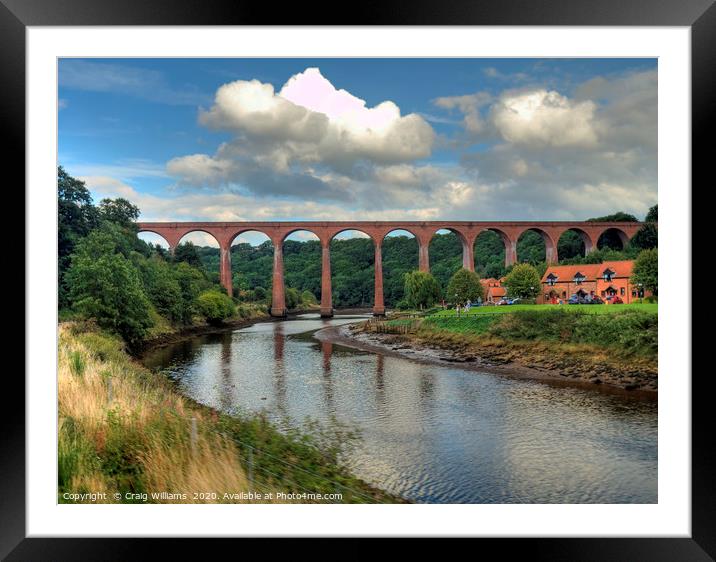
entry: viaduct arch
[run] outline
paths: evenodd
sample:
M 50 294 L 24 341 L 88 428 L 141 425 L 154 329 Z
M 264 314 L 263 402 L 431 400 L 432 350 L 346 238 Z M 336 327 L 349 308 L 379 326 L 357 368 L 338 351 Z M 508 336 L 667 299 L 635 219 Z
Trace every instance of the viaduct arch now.
M 463 249 L 463 268 L 474 270 L 473 245 L 478 235 L 485 230 L 497 232 L 505 245 L 505 263 L 508 267 L 517 261 L 517 241 L 526 230 L 538 232 L 545 242 L 547 263 L 558 262 L 557 244 L 560 238 L 567 230 L 577 231 L 584 242 L 586 254 L 594 250 L 601 235 L 608 230 L 615 230 L 626 244 L 643 225 L 639 222 L 544 222 L 522 221 L 496 222 L 466 221 L 331 221 L 296 221 L 292 222 L 137 222 L 138 232 L 150 232 L 165 238 L 171 253 L 185 235 L 195 231 L 202 231 L 214 237 L 220 246 L 220 280 L 223 287 L 232 295 L 232 283 L 230 250 L 233 240 L 244 231 L 256 231 L 264 234 L 272 241 L 274 249 L 272 301 L 271 315 L 286 316 L 283 255 L 283 242 L 291 233 L 301 230 L 315 234 L 322 245 L 322 279 L 321 314 L 328 317 L 333 314 L 331 288 L 330 241 L 339 233 L 349 229 L 364 232 L 374 244 L 375 284 L 373 313 L 378 316 L 385 313 L 383 293 L 382 246 L 385 235 L 394 230 L 406 230 L 418 240 L 420 271 L 429 271 L 429 243 L 437 230 L 448 230 L 455 233 L 461 241 Z

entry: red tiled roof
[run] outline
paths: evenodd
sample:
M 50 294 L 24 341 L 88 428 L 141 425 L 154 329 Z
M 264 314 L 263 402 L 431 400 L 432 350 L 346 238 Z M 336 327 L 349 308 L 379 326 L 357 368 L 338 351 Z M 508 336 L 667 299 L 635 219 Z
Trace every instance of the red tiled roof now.
M 632 275 L 634 260 L 624 260 L 622 261 L 609 261 L 599 264 L 603 267 L 599 273 L 600 277 L 604 270 L 608 268 L 615 272 L 614 277 L 620 278 L 627 277 L 631 277 Z
M 571 282 L 576 274 L 581 273 L 589 282 L 602 277 L 603 273 L 606 269 L 611 269 L 614 273 L 614 278 L 620 278 L 631 277 L 633 266 L 633 260 L 624 260 L 622 261 L 610 261 L 598 264 L 590 264 L 549 266 L 542 278 L 542 283 L 546 283 L 548 277 L 551 273 L 557 276 L 557 282 Z
M 490 295 L 494 297 L 497 296 L 505 296 L 506 292 L 505 288 L 501 287 L 490 287 L 488 290 L 488 296 Z

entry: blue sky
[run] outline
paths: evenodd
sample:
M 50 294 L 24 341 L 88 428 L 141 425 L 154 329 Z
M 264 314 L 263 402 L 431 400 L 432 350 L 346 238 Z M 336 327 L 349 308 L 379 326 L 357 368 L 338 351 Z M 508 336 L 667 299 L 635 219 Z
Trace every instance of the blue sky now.
M 653 59 L 63 59 L 59 63 L 59 161 L 71 174 L 84 179 L 96 198 L 124 196 L 139 206 L 144 220 L 328 220 L 332 218 L 361 220 L 440 219 L 480 220 L 581 219 L 622 209 L 642 216 L 656 200 L 657 60 Z

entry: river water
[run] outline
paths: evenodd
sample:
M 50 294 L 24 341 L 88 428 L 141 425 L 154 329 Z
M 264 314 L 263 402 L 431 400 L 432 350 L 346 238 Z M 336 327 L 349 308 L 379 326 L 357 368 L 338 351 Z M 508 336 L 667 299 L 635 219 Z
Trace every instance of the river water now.
M 406 359 L 355 350 L 314 339 L 313 332 L 324 327 L 358 321 L 356 317 L 338 317 L 326 321 L 313 314 L 283 321 L 259 323 L 236 331 L 202 336 L 154 351 L 145 357 L 145 365 L 162 371 L 175 380 L 181 392 L 198 401 L 222 411 L 265 412 L 273 419 L 300 425 L 308 417 L 326 424 L 338 422 L 360 430 L 361 440 L 348 456 L 347 463 L 356 475 L 379 487 L 416 502 L 447 503 L 657 503 L 657 403 L 580 388 L 558 387 L 535 381 L 464 370 L 458 367 L 423 364 Z

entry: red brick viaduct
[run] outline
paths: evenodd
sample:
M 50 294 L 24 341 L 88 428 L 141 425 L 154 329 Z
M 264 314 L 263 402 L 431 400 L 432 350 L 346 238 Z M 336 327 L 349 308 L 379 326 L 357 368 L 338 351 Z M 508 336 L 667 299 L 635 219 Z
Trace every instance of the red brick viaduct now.
M 163 237 L 172 251 L 184 236 L 192 232 L 204 232 L 214 237 L 220 246 L 220 281 L 227 291 L 232 295 L 232 279 L 230 257 L 230 248 L 235 238 L 244 232 L 253 231 L 265 234 L 273 242 L 274 254 L 272 300 L 271 315 L 276 316 L 286 316 L 283 256 L 283 242 L 291 234 L 298 231 L 307 231 L 317 235 L 322 247 L 322 271 L 321 316 L 331 316 L 333 312 L 331 290 L 330 241 L 338 234 L 348 230 L 357 230 L 372 238 L 375 250 L 375 281 L 373 314 L 384 315 L 382 260 L 382 243 L 387 234 L 395 230 L 404 230 L 416 237 L 419 247 L 419 268 L 423 271 L 429 271 L 429 244 L 434 234 L 439 230 L 450 230 L 460 238 L 463 248 L 463 267 L 474 271 L 473 246 L 477 236 L 485 230 L 496 232 L 504 242 L 506 251 L 505 263 L 508 267 L 517 261 L 517 241 L 525 231 L 531 230 L 539 233 L 545 242 L 547 263 L 558 262 L 557 244 L 561 236 L 568 230 L 576 231 L 584 241 L 586 254 L 594 250 L 601 235 L 608 230 L 616 232 L 625 245 L 641 227 L 643 223 L 633 222 L 472 222 L 450 221 L 403 222 L 385 221 L 297 222 L 138 222 L 139 232 L 151 232 Z

